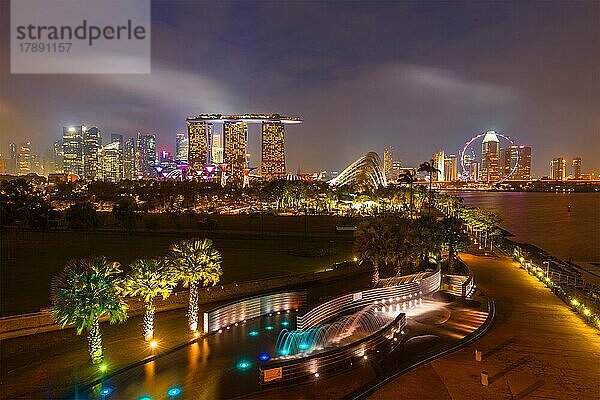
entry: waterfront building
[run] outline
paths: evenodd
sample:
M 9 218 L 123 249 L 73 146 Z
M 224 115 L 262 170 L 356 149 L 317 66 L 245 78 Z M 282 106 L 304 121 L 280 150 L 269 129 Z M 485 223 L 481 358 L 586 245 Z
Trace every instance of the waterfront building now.
M 572 160 L 572 166 L 573 178 L 576 179 L 581 179 L 582 173 L 582 168 L 581 157 L 577 157 Z
M 63 127 L 63 165 L 64 173 L 77 175 L 80 178 L 84 176 L 83 143 L 83 132 L 86 128 L 81 125 L 75 126 Z
M 451 182 L 457 180 L 458 172 L 458 162 L 456 154 L 449 154 L 447 158 L 444 159 L 444 181 Z
M 136 159 L 136 155 L 135 138 L 128 138 L 125 142 L 123 148 L 123 175 L 124 179 L 135 179 L 138 175 Z
M 500 150 L 499 164 L 500 172 L 500 176 L 504 178 L 508 177 L 511 172 L 514 168 L 514 173 L 508 179 L 513 181 L 530 180 L 531 178 L 531 147 L 522 145 L 510 145 L 512 146 Z
M 98 175 L 100 179 L 115 183 L 120 181 L 123 177 L 122 170 L 123 172 L 122 149 L 122 141 L 116 140 L 101 148 L 98 155 L 99 159 L 99 168 Z
M 24 142 L 20 143 L 18 153 L 18 175 L 24 175 L 29 174 L 32 170 L 32 161 L 31 142 L 27 141 L 29 142 Z
M 550 164 L 550 179 L 555 180 L 566 180 L 566 160 L 562 157 L 551 159 Z
M 224 153 L 224 163 L 228 164 L 228 173 L 229 179 L 238 184 L 241 184 L 243 180 L 243 169 L 246 168 L 246 151 L 248 135 L 248 123 L 237 121 L 226 121 L 223 125 Z
M 496 182 L 500 179 L 499 170 L 499 145 L 500 143 L 495 131 L 487 131 L 482 142 L 482 148 L 480 180 L 486 183 L 491 183 Z
M 176 134 L 175 153 L 175 161 L 182 162 L 187 162 L 188 158 L 189 140 L 185 132 L 180 132 Z
M 88 127 L 82 126 L 83 142 L 83 164 L 84 178 L 89 179 L 94 179 L 98 177 L 98 168 L 99 158 L 98 154 L 100 149 L 102 146 L 102 139 L 100 130 L 96 127 Z
M 432 166 L 439 171 L 437 171 L 432 174 L 432 181 L 444 181 L 444 164 L 445 154 L 443 150 L 439 150 L 438 152 L 433 153 L 432 158 Z
M 393 146 L 389 146 L 384 148 L 383 159 L 383 166 L 384 174 L 386 177 L 387 182 L 395 181 L 398 176 L 394 177 L 393 172 Z
M 265 122 L 262 123 L 262 142 L 261 175 L 264 180 L 270 180 L 280 178 L 286 177 L 284 142 L 284 134 L 285 128 L 283 123 L 275 122 Z

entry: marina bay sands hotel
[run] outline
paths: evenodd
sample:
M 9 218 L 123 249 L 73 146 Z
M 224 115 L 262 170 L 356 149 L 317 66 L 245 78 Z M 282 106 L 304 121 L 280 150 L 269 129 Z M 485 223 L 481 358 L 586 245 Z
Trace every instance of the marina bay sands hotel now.
M 285 124 L 299 124 L 303 122 L 300 118 L 286 117 L 276 114 L 250 114 L 238 115 L 202 114 L 195 117 L 188 117 L 186 120 L 188 128 L 188 158 L 189 168 L 193 171 L 202 171 L 208 166 L 219 166 L 222 172 L 226 171 L 229 178 L 237 183 L 241 183 L 245 174 L 248 174 L 250 169 L 247 163 L 248 124 L 257 123 L 262 123 L 261 159 L 260 170 L 261 177 L 265 180 L 286 177 L 284 142 L 285 130 Z M 213 124 L 223 124 L 222 134 L 214 134 L 213 129 Z

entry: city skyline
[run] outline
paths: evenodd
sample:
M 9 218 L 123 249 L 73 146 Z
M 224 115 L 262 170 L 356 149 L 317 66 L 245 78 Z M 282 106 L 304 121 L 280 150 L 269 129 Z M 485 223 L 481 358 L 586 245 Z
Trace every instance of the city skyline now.
M 540 4 L 497 3 L 492 5 L 438 4 L 434 9 L 406 3 L 384 8 L 358 4 L 325 4 L 243 7 L 234 3 L 204 4 L 185 8 L 174 3 L 153 2 L 153 73 L 147 76 L 99 75 L 46 75 L 18 76 L 9 74 L 7 56 L 0 62 L 1 97 L 2 153 L 8 153 L 7 143 L 27 140 L 50 148 L 60 127 L 83 122 L 103 127 L 103 131 L 133 134 L 139 131 L 156 133 L 160 148 L 174 152 L 174 135 L 185 129 L 184 117 L 196 110 L 232 112 L 242 110 L 273 110 L 302 116 L 307 121 L 301 130 L 291 126 L 286 136 L 288 170 L 340 168 L 362 153 L 392 144 L 408 165 L 428 158 L 435 147 L 455 151 L 450 147 L 481 130 L 497 130 L 537 148 L 532 169 L 536 175 L 545 175 L 548 160 L 559 155 L 569 159 L 581 155 L 590 170 L 599 171 L 597 97 L 599 54 L 587 50 L 598 47 L 598 3 Z M 1 3 L 3 24 L 8 27 L 8 2 Z M 2 34 L 2 54 L 8 54 L 8 35 Z M 260 155 L 260 143 L 250 143 L 250 154 Z M 234 29 L 233 21 L 242 21 L 244 26 L 262 29 Z M 206 25 L 187 24 L 201 15 Z M 553 46 L 537 46 L 542 37 Z M 204 51 L 218 56 L 198 58 Z M 71 89 L 86 86 L 85 92 Z

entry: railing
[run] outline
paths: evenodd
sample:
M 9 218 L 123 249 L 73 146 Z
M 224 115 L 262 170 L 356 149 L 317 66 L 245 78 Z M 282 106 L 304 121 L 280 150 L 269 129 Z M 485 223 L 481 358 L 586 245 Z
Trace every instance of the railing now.
M 399 301 L 409 301 L 417 299 L 423 295 L 427 295 L 438 290 L 441 284 L 441 271 L 438 269 L 430 275 L 420 280 L 392 286 L 371 289 L 364 291 L 346 294 L 322 304 L 312 309 L 305 314 L 297 317 L 297 329 L 303 331 L 324 323 L 335 316 L 353 309 L 366 306 L 380 300 Z
M 313 377 L 317 377 L 322 373 L 335 372 L 356 366 L 372 357 L 385 354 L 392 350 L 399 343 L 398 336 L 403 334 L 403 330 L 407 324 L 405 314 L 400 313 L 395 319 L 374 333 L 362 339 L 344 346 L 302 358 L 269 362 L 259 367 L 260 383 L 265 384 L 296 381 Z
M 268 314 L 285 311 L 302 307 L 306 304 L 306 291 L 296 291 L 294 292 L 285 292 L 256 296 L 244 299 L 240 301 L 236 301 L 204 313 L 204 332 L 213 332 L 231 325 Z
M 444 275 L 444 289 L 453 294 L 464 298 L 470 296 L 474 288 L 474 284 L 473 279 L 471 275 L 467 276 L 459 275 L 448 275 Z

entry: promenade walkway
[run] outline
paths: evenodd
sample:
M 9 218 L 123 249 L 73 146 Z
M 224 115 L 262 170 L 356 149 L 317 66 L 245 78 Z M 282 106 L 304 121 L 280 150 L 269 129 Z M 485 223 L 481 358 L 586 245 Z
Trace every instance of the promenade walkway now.
M 497 315 L 492 328 L 482 339 L 452 354 L 422 366 L 396 379 L 372 395 L 370 399 L 434 399 L 438 400 L 487 399 L 600 399 L 600 333 L 587 325 L 572 312 L 539 281 L 522 270 L 508 257 L 481 257 L 463 253 L 462 257 L 474 273 L 476 284 L 496 301 Z M 489 371 L 490 384 L 487 388 L 480 384 L 480 370 Z M 474 349 L 483 350 L 483 362 L 475 362 Z

